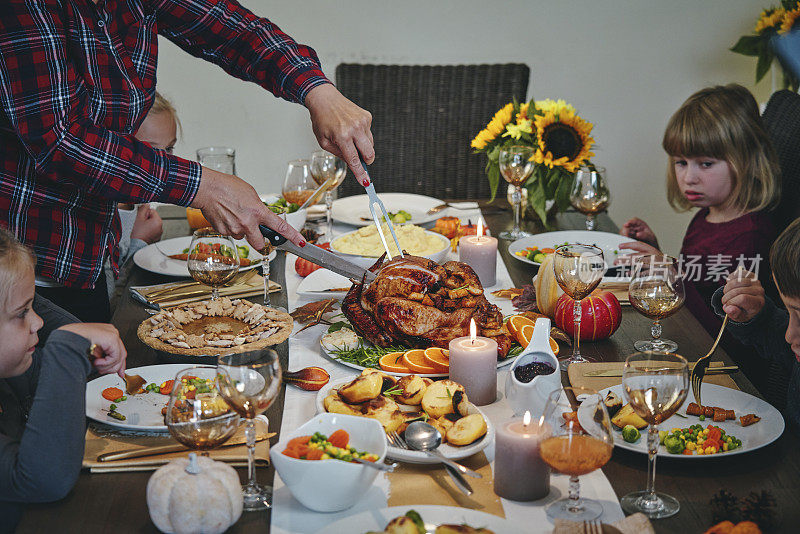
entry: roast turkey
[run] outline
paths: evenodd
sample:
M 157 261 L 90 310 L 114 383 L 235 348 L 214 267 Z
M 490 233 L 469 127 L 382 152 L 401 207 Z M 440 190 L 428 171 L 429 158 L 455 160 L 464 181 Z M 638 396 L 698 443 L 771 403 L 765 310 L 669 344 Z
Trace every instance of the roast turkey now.
M 440 265 L 433 261 L 422 257 L 406 255 L 383 263 L 382 257 L 369 270 L 376 273 L 376 279 L 368 284 L 355 282 L 343 301 L 342 311 L 359 334 L 374 344 L 383 347 L 394 345 L 423 348 L 434 346 L 447 348 L 451 339 L 469 335 L 470 319 L 475 319 L 478 335 L 495 339 L 498 344 L 498 354 L 504 358 L 513 342 L 503 329 L 502 315 L 498 308 L 487 301 L 478 277 L 468 264 L 452 261 Z

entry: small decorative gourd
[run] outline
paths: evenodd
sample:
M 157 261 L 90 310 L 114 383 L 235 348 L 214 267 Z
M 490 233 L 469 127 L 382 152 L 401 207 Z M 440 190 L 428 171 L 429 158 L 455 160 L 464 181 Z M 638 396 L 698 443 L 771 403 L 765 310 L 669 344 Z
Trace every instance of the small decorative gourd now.
M 554 258 L 554 254 L 547 254 L 545 258 L 540 265 L 537 275 L 533 282 L 535 291 L 536 303 L 540 313 L 546 315 L 552 319 L 555 315 L 557 301 L 564 292 L 557 283 L 553 266 Z
M 156 470 L 149 480 L 146 491 L 148 508 L 152 521 L 159 530 L 168 534 L 221 534 L 237 521 L 241 515 L 243 507 L 242 491 L 238 475 L 233 467 L 190 452 L 189 458 L 180 458 L 172 461 Z

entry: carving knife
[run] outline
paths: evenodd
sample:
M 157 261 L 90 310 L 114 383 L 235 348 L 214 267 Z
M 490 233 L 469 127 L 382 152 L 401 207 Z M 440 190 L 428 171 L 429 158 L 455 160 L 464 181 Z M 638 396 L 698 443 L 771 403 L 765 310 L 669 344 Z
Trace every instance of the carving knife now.
M 373 281 L 377 276 L 373 273 L 349 261 L 334 253 L 319 247 L 308 244 L 304 247 L 299 247 L 277 232 L 261 224 L 260 230 L 265 238 L 276 248 L 287 251 L 348 278 L 359 282 L 366 277 L 367 282 Z

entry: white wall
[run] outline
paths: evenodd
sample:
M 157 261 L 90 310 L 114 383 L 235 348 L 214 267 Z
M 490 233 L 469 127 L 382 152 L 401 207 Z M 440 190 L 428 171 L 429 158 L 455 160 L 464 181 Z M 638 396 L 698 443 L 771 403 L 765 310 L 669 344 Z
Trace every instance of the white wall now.
M 650 222 L 667 252 L 677 253 L 690 215 L 673 213 L 666 202 L 663 177 L 667 160 L 659 144 L 668 117 L 692 92 L 707 85 L 738 82 L 753 90 L 759 102 L 768 99 L 770 80 L 754 85 L 755 60 L 728 51 L 741 34 L 750 33 L 764 4 L 763 0 L 498 0 L 402 0 L 290 1 L 240 0 L 254 12 L 270 18 L 294 39 L 315 48 L 330 79 L 339 62 L 434 64 L 526 62 L 532 69 L 528 98 L 562 98 L 575 105 L 582 116 L 595 124 L 596 163 L 606 166 L 613 197 L 609 214 L 619 224 L 636 215 Z M 215 66 L 189 56 L 162 38 L 157 87 L 177 104 L 185 135 L 176 148 L 177 154 L 193 158 L 196 148 L 219 143 L 237 148 L 237 173 L 252 183 L 259 192 L 280 191 L 286 161 L 308 155 L 316 146 L 305 108 L 274 97 L 257 86 L 235 80 Z

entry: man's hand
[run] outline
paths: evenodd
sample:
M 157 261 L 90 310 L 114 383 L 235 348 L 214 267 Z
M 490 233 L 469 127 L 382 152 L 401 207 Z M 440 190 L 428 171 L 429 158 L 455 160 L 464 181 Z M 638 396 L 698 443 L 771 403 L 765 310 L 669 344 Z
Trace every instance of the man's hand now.
M 205 217 L 219 233 L 239 239 L 243 237 L 259 252 L 265 248 L 265 240 L 258 227 L 261 223 L 271 228 L 299 246 L 305 246 L 305 241 L 301 235 L 283 219 L 266 207 L 252 186 L 240 178 L 203 167 L 200 185 L 191 207 L 200 208 Z
M 110 324 L 98 323 L 75 323 L 62 326 L 58 329 L 72 332 L 85 338 L 102 349 L 104 357 L 93 360 L 94 367 L 102 374 L 117 373 L 121 378 L 125 374 L 127 352 L 116 328 Z
M 638 218 L 632 218 L 624 224 L 620 232 L 621 235 L 646 243 L 657 249 L 659 248 L 657 239 L 654 233 L 647 223 Z
M 359 107 L 345 97 L 332 84 L 323 84 L 312 89 L 307 95 L 304 103 L 310 113 L 313 131 L 321 148 L 343 159 L 352 171 L 359 182 L 365 187 L 369 185 L 369 177 L 360 162 L 361 157 L 368 164 L 372 163 L 375 157 L 373 137 L 370 129 L 372 117 L 369 112 Z
M 723 311 L 735 322 L 746 322 L 752 320 L 763 308 L 765 304 L 765 291 L 754 273 L 739 268 L 728 276 L 721 301 Z
M 163 221 L 156 211 L 147 204 L 143 204 L 138 207 L 134 224 L 131 233 L 131 239 L 139 239 L 149 244 L 156 242 L 161 238 L 163 229 Z

